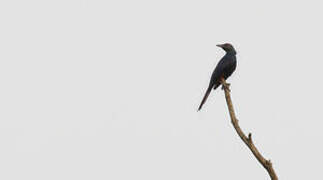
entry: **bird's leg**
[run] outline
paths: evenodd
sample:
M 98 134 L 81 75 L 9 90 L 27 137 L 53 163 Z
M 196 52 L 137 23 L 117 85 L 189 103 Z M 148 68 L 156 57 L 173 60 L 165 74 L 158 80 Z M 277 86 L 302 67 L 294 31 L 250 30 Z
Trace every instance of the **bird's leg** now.
M 225 79 L 223 78 L 221 78 L 222 90 L 226 89 L 229 90 L 230 93 L 230 87 L 229 89 L 230 85 L 230 84 L 225 82 Z
M 222 83 L 222 90 L 227 89 L 230 91 L 229 87 L 230 87 L 231 84 L 229 83 Z

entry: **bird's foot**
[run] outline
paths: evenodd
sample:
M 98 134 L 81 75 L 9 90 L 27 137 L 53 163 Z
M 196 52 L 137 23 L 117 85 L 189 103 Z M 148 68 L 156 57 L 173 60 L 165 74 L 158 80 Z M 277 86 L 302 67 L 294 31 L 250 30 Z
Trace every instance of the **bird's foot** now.
M 222 90 L 227 89 L 230 93 L 230 85 L 232 84 L 228 83 L 222 83 Z

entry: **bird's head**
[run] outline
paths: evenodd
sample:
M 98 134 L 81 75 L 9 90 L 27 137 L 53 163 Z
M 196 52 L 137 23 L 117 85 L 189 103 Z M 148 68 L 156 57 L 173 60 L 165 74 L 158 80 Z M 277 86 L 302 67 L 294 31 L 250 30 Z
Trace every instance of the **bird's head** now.
M 217 46 L 222 48 L 224 51 L 229 52 L 235 52 L 235 50 L 233 46 L 229 43 L 224 43 L 226 44 L 221 44 L 217 45 Z

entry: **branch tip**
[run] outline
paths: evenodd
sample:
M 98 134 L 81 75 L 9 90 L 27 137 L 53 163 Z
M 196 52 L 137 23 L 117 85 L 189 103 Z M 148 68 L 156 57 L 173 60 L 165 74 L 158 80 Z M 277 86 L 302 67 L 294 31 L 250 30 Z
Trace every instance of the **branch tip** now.
M 250 133 L 249 132 L 248 137 L 248 138 L 251 143 L 252 139 L 252 134 Z

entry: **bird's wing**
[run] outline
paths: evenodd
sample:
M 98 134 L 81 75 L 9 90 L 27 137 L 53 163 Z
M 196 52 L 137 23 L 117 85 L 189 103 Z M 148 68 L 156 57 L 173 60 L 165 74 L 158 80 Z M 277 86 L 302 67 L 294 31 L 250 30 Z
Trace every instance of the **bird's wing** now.
M 211 82 L 213 82 L 213 84 L 217 83 L 220 79 L 223 73 L 225 68 L 227 65 L 226 59 L 224 58 L 222 58 L 217 65 L 215 69 L 212 74 L 211 78 Z

